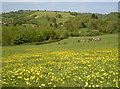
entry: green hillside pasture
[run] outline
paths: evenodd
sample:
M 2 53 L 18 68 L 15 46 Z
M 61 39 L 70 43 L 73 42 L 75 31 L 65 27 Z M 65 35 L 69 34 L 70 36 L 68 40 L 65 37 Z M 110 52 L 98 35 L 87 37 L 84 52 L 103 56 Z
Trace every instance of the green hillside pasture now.
M 79 39 L 83 39 L 94 38 L 92 37 L 72 37 L 59 41 L 60 45 L 56 42 L 48 44 L 38 45 L 28 45 L 8 46 L 3 46 L 2 71 L 2 81 L 3 87 L 118 87 L 118 57 L 118 35 L 116 34 L 112 34 L 110 35 L 96 36 L 102 38 L 102 40 L 100 41 L 95 41 L 87 43 L 78 42 Z
M 35 12 L 29 16 L 37 15 L 36 18 L 43 17 L 43 16 L 47 16 L 48 15 L 50 17 L 56 17 L 57 14 L 61 14 L 62 18 L 57 18 L 57 21 L 56 19 L 57 23 L 61 23 L 62 22 L 63 23 L 68 20 L 70 19 L 68 18 L 75 17 L 69 14 L 71 13 L 61 12 L 57 12 L 43 11 L 37 11 L 39 12 Z
M 64 17 L 75 17 L 69 14 L 71 13 L 61 12 L 56 12 L 44 11 L 39 11 L 38 12 L 34 12 L 34 13 L 30 15 L 32 16 L 33 15 L 37 15 L 39 17 L 46 16 L 47 15 L 51 17 L 56 17 L 57 14 L 61 14 L 63 18 Z M 37 18 L 37 17 L 36 16 L 36 18 Z
M 64 39 L 58 42 L 48 43 L 49 44 L 35 45 L 26 45 L 28 44 L 24 45 L 23 43 L 23 45 L 9 46 L 3 46 L 3 56 L 13 55 L 15 52 L 15 54 L 19 53 L 36 52 L 53 51 L 63 51 L 72 50 L 76 51 L 89 50 L 95 50 L 110 49 L 118 49 L 118 34 L 113 34 L 109 35 L 95 36 L 97 37 L 93 36 L 89 37 L 70 37 L 66 39 Z M 93 37 L 97 38 L 101 38 L 103 40 L 99 41 L 92 41 L 88 43 L 89 42 L 78 42 L 78 40 L 82 39 L 95 38 Z M 31 50 L 31 48 L 35 50 L 32 51 L 27 51 L 25 50 L 30 48 Z M 63 44 L 66 42 L 68 44 Z M 61 44 L 58 44 L 59 43 Z

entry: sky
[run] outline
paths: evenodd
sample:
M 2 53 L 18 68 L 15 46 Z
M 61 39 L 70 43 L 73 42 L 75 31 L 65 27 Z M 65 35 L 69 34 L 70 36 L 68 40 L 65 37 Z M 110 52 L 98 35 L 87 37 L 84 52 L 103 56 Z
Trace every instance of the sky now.
M 56 11 L 54 10 L 61 11 L 70 11 L 74 12 L 89 13 L 95 13 L 106 14 L 112 12 L 118 12 L 118 2 L 3 2 L 2 5 L 2 12 L 7 12 L 21 10 L 41 10 Z
M 2 2 L 119 2 L 119 0 L 2 0 Z

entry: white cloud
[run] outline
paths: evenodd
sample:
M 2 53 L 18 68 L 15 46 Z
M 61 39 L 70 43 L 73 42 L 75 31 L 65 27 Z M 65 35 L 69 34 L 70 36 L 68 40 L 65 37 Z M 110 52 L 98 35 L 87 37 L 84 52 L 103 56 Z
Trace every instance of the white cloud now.
M 119 2 L 120 0 L 2 0 L 2 2 Z

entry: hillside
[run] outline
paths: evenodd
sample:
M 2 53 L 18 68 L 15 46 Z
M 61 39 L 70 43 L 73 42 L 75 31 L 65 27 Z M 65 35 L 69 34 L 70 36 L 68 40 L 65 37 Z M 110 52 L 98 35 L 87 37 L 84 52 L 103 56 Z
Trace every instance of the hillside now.
M 94 36 L 106 34 L 110 34 L 119 32 L 118 22 L 118 14 L 117 12 L 113 12 L 108 14 L 88 13 L 67 12 L 53 11 L 41 11 L 23 10 L 18 10 L 20 11 L 5 13 L 3 13 L 2 16 L 3 33 L 3 45 L 13 45 L 26 43 L 41 42 L 48 41 L 59 40 L 70 37 L 83 36 Z

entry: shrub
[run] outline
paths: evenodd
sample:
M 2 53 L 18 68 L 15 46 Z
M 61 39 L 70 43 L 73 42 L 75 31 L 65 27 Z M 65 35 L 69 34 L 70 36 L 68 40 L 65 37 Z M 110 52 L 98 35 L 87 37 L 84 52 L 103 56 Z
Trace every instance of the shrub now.
M 90 37 L 91 36 L 95 36 L 100 35 L 99 31 L 97 30 L 92 30 L 88 33 Z

